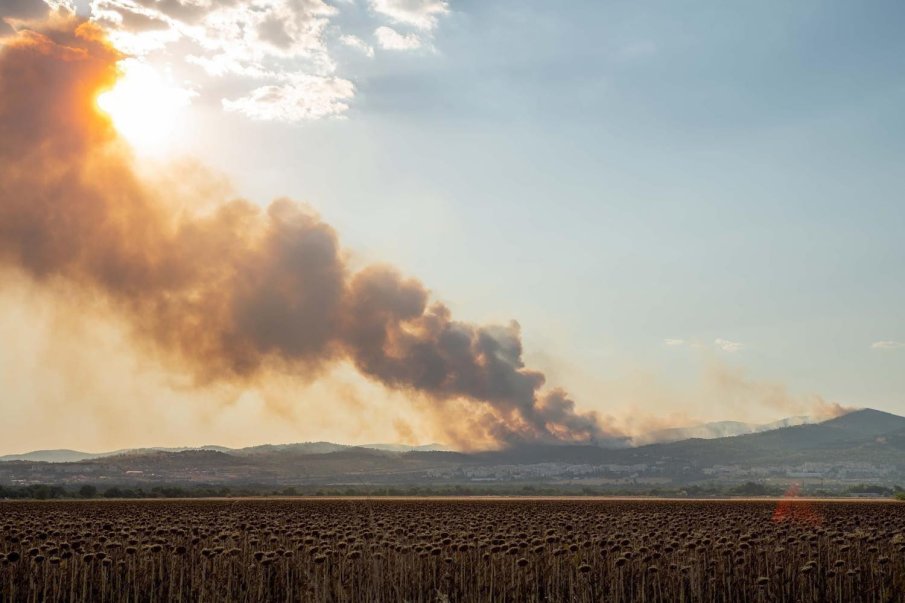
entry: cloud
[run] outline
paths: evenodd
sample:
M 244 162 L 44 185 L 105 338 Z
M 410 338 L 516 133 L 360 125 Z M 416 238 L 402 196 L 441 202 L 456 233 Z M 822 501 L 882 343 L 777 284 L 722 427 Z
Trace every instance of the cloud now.
M 223 106 L 226 110 L 243 113 L 252 119 L 291 122 L 320 119 L 326 117 L 342 115 L 349 107 L 348 102 L 354 95 L 354 86 L 350 81 L 339 78 L 300 75 L 296 75 L 290 83 L 260 87 L 254 90 L 249 95 L 233 100 L 223 99 Z
M 394 50 L 410 50 L 419 48 L 422 44 L 422 41 L 417 34 L 407 34 L 403 35 L 391 28 L 386 26 L 380 26 L 374 32 L 380 46 L 385 49 Z
M 444 0 L 371 0 L 371 6 L 374 11 L 388 17 L 393 21 L 428 31 L 435 28 L 439 17 L 446 15 L 449 11 L 448 3 Z
M 668 338 L 663 340 L 664 345 L 668 347 L 684 347 L 695 350 L 708 349 L 710 346 L 699 341 L 676 338 Z M 721 338 L 716 338 L 712 345 L 721 351 L 732 353 L 740 351 L 747 346 L 742 343 L 736 342 Z
M 886 340 L 882 341 L 878 341 L 871 344 L 871 348 L 879 350 L 896 350 L 905 349 L 905 342 L 896 341 L 892 340 Z
M 358 37 L 353 35 L 342 35 L 340 38 L 340 42 L 349 47 L 360 51 L 368 57 L 373 59 L 374 55 L 374 48 Z
M 185 40 L 204 50 L 204 54 L 214 59 L 228 58 L 238 64 L 257 64 L 276 59 L 307 62 L 311 66 L 329 66 L 331 62 L 324 43 L 325 29 L 338 10 L 319 0 L 233 0 L 225 2 L 199 3 L 186 0 L 93 0 L 92 19 L 106 28 L 117 46 L 129 50 L 154 48 L 144 39 L 150 37 L 159 42 L 161 29 L 167 31 L 166 41 Z
M 189 58 L 188 62 L 200 65 L 212 76 L 235 75 L 243 78 L 272 79 L 277 80 L 301 74 L 323 76 L 331 74 L 336 68 L 325 43 L 326 29 L 338 11 L 321 0 L 232 0 L 220 2 L 201 3 L 188 0 L 94 0 L 92 7 L 92 20 L 104 27 L 115 46 L 126 52 L 140 56 L 161 55 L 168 59 Z M 181 51 L 171 50 L 178 42 Z
M 197 77 L 226 78 L 245 87 L 237 96 L 223 100 L 223 107 L 253 118 L 299 122 L 338 116 L 347 111 L 355 93 L 355 85 L 340 74 L 340 68 L 330 51 L 335 42 L 356 49 L 370 57 L 374 56 L 374 48 L 362 39 L 343 31 L 342 11 L 350 8 L 342 3 L 333 4 L 319 0 L 91 0 L 91 20 L 102 27 L 116 48 L 135 58 L 201 67 L 204 73 Z M 374 0 L 370 18 L 377 18 L 372 27 L 387 19 L 427 32 L 437 28 L 439 18 L 449 12 L 446 1 Z M 51 7 L 72 6 L 68 0 L 11 0 L 0 11 L 0 17 L 21 18 L 40 18 Z M 380 47 L 402 51 L 420 48 L 425 41 L 416 34 L 401 34 L 387 28 L 376 33 Z M 212 82 L 192 81 L 192 87 L 202 91 Z
M 718 348 L 725 352 L 734 353 L 740 351 L 746 347 L 745 344 L 724 339 L 720 338 L 714 339 L 714 345 Z

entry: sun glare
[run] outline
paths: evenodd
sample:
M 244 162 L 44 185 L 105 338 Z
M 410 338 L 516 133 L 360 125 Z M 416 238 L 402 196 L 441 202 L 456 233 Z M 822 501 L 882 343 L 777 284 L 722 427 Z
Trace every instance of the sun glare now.
M 119 133 L 137 149 L 147 151 L 160 150 L 170 144 L 179 134 L 183 112 L 191 97 L 191 93 L 172 84 L 150 65 L 133 59 L 126 59 L 120 63 L 122 75 L 113 88 L 99 95 L 97 99 L 97 106 L 110 117 Z

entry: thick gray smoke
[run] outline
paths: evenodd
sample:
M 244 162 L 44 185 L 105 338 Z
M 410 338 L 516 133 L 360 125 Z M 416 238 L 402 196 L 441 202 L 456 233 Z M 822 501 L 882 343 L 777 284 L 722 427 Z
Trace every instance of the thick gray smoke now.
M 447 306 L 431 300 L 425 286 L 387 266 L 369 266 L 355 273 L 348 267 L 335 231 L 306 206 L 282 199 L 263 209 L 246 201 L 172 200 L 164 186 L 151 184 L 137 174 L 134 159 L 95 104 L 96 95 L 116 81 L 119 55 L 92 25 L 57 17 L 31 31 L 22 32 L 0 49 L 0 265 L 23 272 L 37 282 L 67 281 L 98 293 L 129 321 L 137 344 L 192 375 L 200 386 L 223 381 L 252 383 L 273 369 L 312 377 L 337 360 L 351 359 L 361 372 L 393 389 L 410 390 L 436 400 L 463 399 L 471 401 L 479 427 L 501 444 L 524 442 L 593 442 L 604 434 L 594 413 L 578 413 L 564 391 L 542 392 L 544 374 L 524 367 L 518 326 L 482 326 L 454 321 Z

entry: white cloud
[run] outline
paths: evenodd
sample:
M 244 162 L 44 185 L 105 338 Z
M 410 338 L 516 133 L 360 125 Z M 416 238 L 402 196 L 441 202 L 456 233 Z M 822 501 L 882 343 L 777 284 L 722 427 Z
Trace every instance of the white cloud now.
M 45 0 L 45 3 L 49 6 L 51 10 L 68 12 L 74 14 L 76 11 L 75 3 L 71 0 Z
M 694 350 L 699 350 L 708 349 L 708 345 L 699 341 L 676 338 L 667 338 L 663 340 L 664 345 L 668 347 L 682 347 Z M 725 352 L 734 353 L 743 349 L 747 346 L 743 343 L 727 340 L 722 338 L 718 338 L 713 341 L 713 346 Z
M 142 47 L 142 38 L 160 35 L 161 31 L 169 30 L 173 36 L 193 42 L 205 51 L 205 55 L 215 58 L 226 56 L 238 61 L 259 61 L 277 58 L 288 59 L 308 59 L 323 63 L 327 52 L 323 42 L 324 30 L 337 10 L 320 0 L 234 0 L 230 2 L 199 3 L 192 0 L 171 0 L 165 3 L 154 0 L 92 0 L 92 18 L 116 33 L 125 45 Z
M 354 86 L 350 81 L 340 78 L 311 76 L 297 73 L 288 83 L 259 87 L 246 96 L 234 100 L 224 99 L 223 104 L 225 110 L 243 113 L 252 119 L 291 122 L 313 120 L 342 115 L 348 108 L 348 102 L 354 95 Z
M 209 76 L 218 77 L 233 75 L 251 79 L 264 79 L 279 80 L 291 77 L 292 73 L 284 73 L 279 70 L 269 69 L 260 64 L 250 63 L 244 63 L 224 55 L 209 57 L 194 55 L 188 55 L 184 58 L 187 63 L 194 64 L 202 68 Z
M 258 119 L 301 121 L 339 115 L 346 111 L 354 94 L 354 85 L 339 74 L 340 69 L 330 51 L 339 43 L 373 57 L 375 48 L 360 38 L 344 31 L 338 17 L 351 3 L 320 0 L 91 0 L 91 19 L 103 26 L 116 46 L 128 54 L 138 57 L 199 66 L 204 72 L 197 77 L 230 78 L 229 86 L 246 84 L 248 93 L 222 102 L 224 107 Z M 380 47 L 398 50 L 410 50 L 422 47 L 441 16 L 448 12 L 446 0 L 371 0 L 372 16 L 378 19 L 374 26 L 387 18 L 425 32 L 420 37 L 417 33 L 402 34 L 388 27 L 379 27 L 375 34 Z M 194 87 L 204 89 L 204 81 L 195 81 Z M 70 0 L 44 0 L 50 5 Z
M 340 38 L 340 42 L 347 46 L 360 51 L 368 57 L 374 57 L 374 48 L 358 37 L 353 35 L 342 35 Z
M 422 41 L 417 34 L 409 34 L 403 35 L 391 28 L 386 26 L 380 26 L 374 32 L 380 46 L 385 49 L 394 50 L 410 50 L 419 48 L 422 44 Z
M 714 340 L 714 345 L 723 351 L 731 353 L 737 352 L 745 348 L 745 344 L 724 339 L 718 338 Z
M 374 11 L 388 17 L 394 21 L 415 27 L 424 30 L 431 30 L 436 27 L 438 18 L 449 12 L 448 3 L 444 0 L 371 0 L 371 6 Z
M 894 350 L 905 349 L 905 342 L 896 341 L 890 340 L 880 341 L 874 342 L 871 346 L 872 349 L 883 350 Z

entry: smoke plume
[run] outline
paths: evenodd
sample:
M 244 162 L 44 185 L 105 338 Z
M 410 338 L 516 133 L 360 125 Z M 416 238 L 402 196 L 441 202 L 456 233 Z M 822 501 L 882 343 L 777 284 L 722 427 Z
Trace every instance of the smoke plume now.
M 531 442 L 593 442 L 605 434 L 595 413 L 579 413 L 565 391 L 544 391 L 545 375 L 524 366 L 518 325 L 480 326 L 454 320 L 447 306 L 432 300 L 424 284 L 381 264 L 354 271 L 349 267 L 335 231 L 306 206 L 281 198 L 264 209 L 245 200 L 189 199 L 141 176 L 134 157 L 96 106 L 97 94 L 115 84 L 120 56 L 94 25 L 58 16 L 10 39 L 0 50 L 0 266 L 20 271 L 37 283 L 67 282 L 95 293 L 129 321 L 137 346 L 190 374 L 198 387 L 226 382 L 252 385 L 273 371 L 313 378 L 340 360 L 351 360 L 361 373 L 393 389 L 410 391 L 437 401 L 466 400 L 474 411 L 469 420 L 500 444 Z

